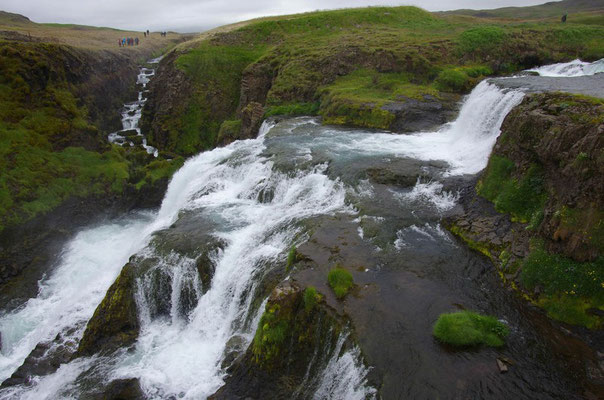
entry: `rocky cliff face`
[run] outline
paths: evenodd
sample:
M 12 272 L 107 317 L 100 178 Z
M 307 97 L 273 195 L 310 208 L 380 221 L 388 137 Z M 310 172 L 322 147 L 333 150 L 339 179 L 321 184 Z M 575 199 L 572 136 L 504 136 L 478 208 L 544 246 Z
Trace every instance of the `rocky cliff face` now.
M 566 322 L 594 328 L 602 326 L 604 300 L 601 286 L 604 281 L 604 261 L 602 253 L 604 240 L 604 158 L 604 103 L 598 99 L 555 93 L 530 95 L 507 116 L 485 172 L 476 186 L 464 198 L 465 215 L 453 221 L 450 229 L 473 247 L 492 259 L 505 281 L 524 292 L 532 301 L 546 309 L 551 317 Z

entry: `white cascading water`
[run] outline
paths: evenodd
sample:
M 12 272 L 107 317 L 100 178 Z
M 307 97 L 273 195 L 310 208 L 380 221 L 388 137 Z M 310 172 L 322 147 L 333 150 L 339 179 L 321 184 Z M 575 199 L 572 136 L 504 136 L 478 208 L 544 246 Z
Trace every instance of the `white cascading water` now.
M 173 177 L 160 210 L 152 219 L 140 217 L 129 222 L 108 224 L 82 232 L 67 245 L 63 261 L 47 280 L 42 280 L 40 295 L 15 312 L 2 316 L 0 323 L 3 339 L 12 344 L 3 347 L 1 370 L 4 378 L 12 373 L 38 341 L 51 339 L 59 332 L 73 326 L 80 326 L 73 339 L 80 340 L 85 320 L 90 318 L 105 292 L 131 254 L 153 254 L 154 249 L 148 246 L 152 233 L 171 225 L 182 211 L 194 211 L 224 222 L 214 235 L 227 244 L 214 255 L 215 271 L 209 290 L 202 296 L 195 281 L 192 287 L 199 301 L 188 316 L 178 312 L 178 300 L 169 318 L 152 318 L 144 278 L 139 280 L 137 300 L 142 328 L 133 352 L 118 355 L 112 362 L 103 362 L 108 379 L 138 377 L 146 393 L 152 398 L 204 398 L 213 393 L 223 384 L 225 372 L 221 367 L 228 341 L 236 336 L 248 345 L 257 326 L 244 322 L 251 320 L 253 294 L 257 279 L 272 262 L 283 260 L 298 231 L 295 223 L 314 216 L 337 213 L 355 213 L 344 203 L 347 190 L 342 182 L 327 177 L 325 163 L 287 175 L 273 169 L 273 162 L 262 154 L 265 149 L 265 135 L 271 126 L 265 123 L 258 138 L 235 142 L 225 147 L 202 153 L 188 161 Z M 456 121 L 435 132 L 412 135 L 396 135 L 354 132 L 336 137 L 328 145 L 334 148 L 378 155 L 384 154 L 417 158 L 421 160 L 444 160 L 450 164 L 449 174 L 472 174 L 484 168 L 505 116 L 524 97 L 521 92 L 501 89 L 482 81 L 467 98 Z M 322 375 L 325 379 L 319 386 L 316 397 L 338 399 L 357 398 L 374 393 L 364 383 L 367 372 L 356 349 L 342 353 L 338 351 Z M 95 358 L 83 358 L 64 365 L 55 374 L 39 379 L 33 387 L 13 389 L 0 393 L 0 398 L 60 398 L 77 376 L 95 362 Z M 169 269 L 173 275 L 171 291 L 179 291 L 191 271 L 191 259 L 168 254 L 157 268 Z M 259 193 L 264 190 L 274 191 L 271 202 L 258 201 Z M 434 186 L 417 181 L 433 191 Z
M 252 337 L 255 326 L 245 326 L 244 322 L 249 318 L 257 278 L 271 261 L 277 262 L 283 258 L 297 233 L 295 222 L 314 216 L 350 211 L 344 202 L 345 190 L 341 183 L 331 180 L 324 174 L 325 166 L 320 166 L 291 176 L 274 171 L 271 162 L 260 155 L 265 146 L 262 138 L 235 143 L 225 148 L 232 151 L 228 162 L 221 162 L 213 157 L 213 152 L 204 153 L 189 161 L 173 180 L 164 205 L 179 203 L 181 209 L 203 209 L 204 215 L 214 215 L 227 220 L 226 229 L 214 234 L 226 242 L 225 248 L 217 254 L 215 271 L 210 288 L 200 299 L 194 311 L 187 317 L 177 313 L 169 319 L 142 320 L 142 331 L 134 352 L 120 360 L 115 371 L 115 377 L 139 377 L 145 391 L 153 397 L 204 398 L 213 393 L 223 384 L 224 373 L 219 367 L 225 354 L 225 345 L 235 335 L 248 344 Z M 274 197 L 270 203 L 259 203 L 258 196 L 261 189 L 274 190 Z M 208 158 L 214 159 L 213 165 L 208 165 Z M 177 186 L 179 196 L 172 197 Z M 215 153 L 223 153 L 225 149 L 217 149 Z M 138 301 L 144 308 L 147 301 Z M 143 308 L 142 315 L 149 314 Z
M 2 351 L 0 357 L 0 381 L 8 378 L 39 342 L 53 340 L 58 333 L 64 332 L 73 327 L 78 328 L 64 339 L 77 342 L 81 336 L 86 323 L 130 256 L 140 248 L 142 238 L 140 233 L 152 218 L 149 214 L 137 214 L 112 223 L 103 225 L 82 231 L 67 244 L 60 264 L 48 277 L 40 282 L 38 296 L 29 300 L 21 307 L 0 317 L 0 331 L 2 335 Z
M 376 390 L 368 385 L 366 379 L 369 369 L 364 366 L 360 350 L 356 346 L 342 354 L 340 354 L 347 336 L 343 333 L 339 338 L 332 356 L 324 370 L 320 375 L 320 379 L 318 387 L 313 397 L 316 400 L 330 400 L 334 399 L 359 400 L 375 399 L 376 394 Z
M 537 72 L 540 76 L 555 77 L 573 77 L 589 75 L 594 75 L 598 73 L 604 73 L 604 59 L 601 59 L 592 63 L 586 62 L 577 59 L 570 62 L 548 65 L 528 70 L 526 71 Z
M 157 157 L 159 153 L 156 148 L 147 144 L 147 139 L 141 132 L 139 124 L 142 114 L 143 107 L 147 100 L 144 96 L 147 89 L 147 85 L 155 74 L 155 69 L 145 67 L 141 67 L 137 79 L 137 85 L 141 85 L 141 89 L 138 93 L 138 97 L 136 101 L 129 103 L 125 103 L 121 113 L 122 119 L 122 130 L 108 134 L 108 141 L 121 146 L 128 145 L 134 148 L 135 144 L 132 138 L 125 136 L 125 131 L 136 130 L 136 136 L 140 137 L 141 145 L 147 152 Z M 147 64 L 153 65 L 161 62 L 161 57 L 147 61 Z
M 439 160 L 446 161 L 449 165 L 448 175 L 475 174 L 485 168 L 491 151 L 499 134 L 502 122 L 513 107 L 520 103 L 524 95 L 522 92 L 514 90 L 503 90 L 485 80 L 478 85 L 466 99 L 456 120 L 437 131 L 405 135 L 382 134 L 364 135 L 349 135 L 354 139 L 346 138 L 335 142 L 335 146 L 346 151 L 358 151 L 373 154 L 379 154 L 408 157 L 426 161 Z

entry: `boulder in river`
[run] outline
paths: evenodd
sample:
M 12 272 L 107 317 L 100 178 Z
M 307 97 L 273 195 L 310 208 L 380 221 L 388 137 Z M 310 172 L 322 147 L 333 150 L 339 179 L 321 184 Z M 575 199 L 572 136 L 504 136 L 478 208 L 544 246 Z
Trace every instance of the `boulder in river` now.
M 78 348 L 78 355 L 90 355 L 100 352 L 108 352 L 132 344 L 138 336 L 140 327 L 138 321 L 136 304 L 134 296 L 135 284 L 134 265 L 128 262 L 124 267 L 118 277 L 109 289 L 105 297 L 94 313 L 87 326 Z

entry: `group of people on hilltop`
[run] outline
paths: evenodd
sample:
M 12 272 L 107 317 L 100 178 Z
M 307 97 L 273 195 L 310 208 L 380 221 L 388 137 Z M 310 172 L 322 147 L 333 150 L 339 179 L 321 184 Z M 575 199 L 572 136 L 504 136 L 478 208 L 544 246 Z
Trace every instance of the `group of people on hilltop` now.
M 140 38 L 137 37 L 133 38 L 122 38 L 118 39 L 118 44 L 120 47 L 133 46 L 138 46 L 139 44 L 139 39 Z M 147 30 L 143 32 L 144 37 L 149 37 L 151 33 Z M 163 31 L 165 32 L 160 32 L 161 37 L 167 37 L 167 32 Z
M 118 39 L 118 44 L 120 47 L 131 46 L 138 46 L 139 44 L 139 38 L 137 37 L 135 38 L 124 38 Z

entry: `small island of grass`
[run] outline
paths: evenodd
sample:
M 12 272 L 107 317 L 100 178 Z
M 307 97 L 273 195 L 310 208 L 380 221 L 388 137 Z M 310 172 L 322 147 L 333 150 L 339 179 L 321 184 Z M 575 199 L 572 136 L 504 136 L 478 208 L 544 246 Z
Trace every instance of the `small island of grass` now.
M 335 267 L 329 271 L 328 277 L 328 281 L 329 285 L 332 289 L 338 299 L 342 299 L 346 296 L 353 285 L 353 278 L 351 274 L 346 269 L 339 267 Z
M 499 347 L 505 345 L 505 339 L 509 334 L 509 328 L 494 317 L 481 315 L 477 313 L 469 311 L 463 311 L 459 312 L 441 314 L 435 324 L 433 330 L 434 336 L 441 342 L 460 347 L 475 346 L 482 344 L 493 347 Z

